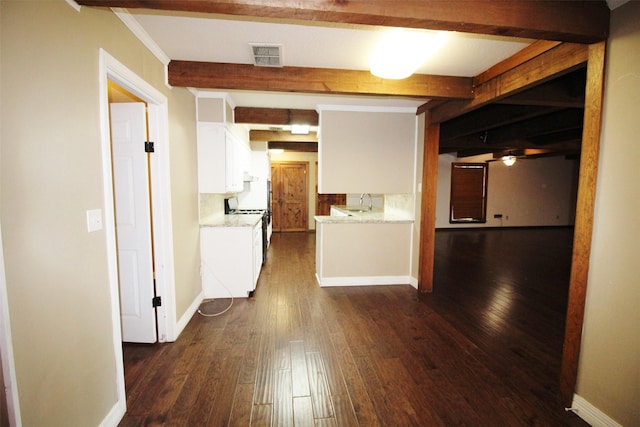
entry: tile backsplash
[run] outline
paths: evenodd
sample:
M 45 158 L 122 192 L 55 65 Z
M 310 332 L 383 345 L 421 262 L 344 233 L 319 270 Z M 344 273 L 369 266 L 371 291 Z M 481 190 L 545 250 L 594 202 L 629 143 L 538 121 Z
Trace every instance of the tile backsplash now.
M 200 224 L 206 223 L 215 220 L 222 220 L 224 217 L 224 200 L 225 196 L 223 194 L 219 194 L 199 193 L 200 206 L 199 208 Z

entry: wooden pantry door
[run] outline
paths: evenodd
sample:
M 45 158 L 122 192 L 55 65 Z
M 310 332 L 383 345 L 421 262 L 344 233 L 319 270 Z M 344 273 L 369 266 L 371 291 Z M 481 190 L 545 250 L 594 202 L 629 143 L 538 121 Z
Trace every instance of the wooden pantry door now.
M 274 162 L 272 165 L 272 211 L 273 231 L 279 232 L 292 231 L 308 231 L 308 162 Z

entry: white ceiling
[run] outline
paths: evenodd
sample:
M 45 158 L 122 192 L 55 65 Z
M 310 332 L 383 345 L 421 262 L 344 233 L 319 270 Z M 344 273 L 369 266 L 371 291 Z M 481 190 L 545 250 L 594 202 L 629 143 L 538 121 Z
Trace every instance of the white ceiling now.
M 157 45 L 170 59 L 177 60 L 253 64 L 252 54 L 249 43 L 271 43 L 283 45 L 283 62 L 285 66 L 369 70 L 369 58 L 376 44 L 390 29 L 381 27 L 370 27 L 351 25 L 318 24 L 283 22 L 274 23 L 263 20 L 250 20 L 212 15 L 183 13 L 172 15 L 165 12 L 131 9 L 129 12 Z M 527 46 L 532 40 L 517 39 L 460 33 L 449 33 L 446 44 L 418 69 L 418 73 L 425 74 L 473 77 Z M 314 108 L 319 104 L 363 105 L 405 107 L 416 107 L 423 104 L 424 100 L 382 97 L 377 98 L 288 94 L 269 92 L 259 93 L 226 90 L 237 106 L 284 108 Z

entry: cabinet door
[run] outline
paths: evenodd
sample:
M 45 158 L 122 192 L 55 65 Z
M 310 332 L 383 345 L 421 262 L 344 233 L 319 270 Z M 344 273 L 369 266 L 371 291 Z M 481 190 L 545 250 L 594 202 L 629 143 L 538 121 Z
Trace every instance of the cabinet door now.
M 223 124 L 199 122 L 197 138 L 198 156 L 198 175 L 199 193 L 237 193 L 243 191 L 243 173 L 248 170 L 249 148 Z
M 226 192 L 241 192 L 243 188 L 244 171 L 248 171 L 248 162 L 247 162 L 249 150 L 240 139 L 227 129 L 225 136 L 226 157 L 225 162 Z
M 261 271 L 263 254 L 262 253 L 263 249 L 262 244 L 262 222 L 259 222 L 257 226 L 254 228 L 253 237 L 253 273 L 254 287 L 257 282 Z
M 203 291 L 205 298 L 210 298 L 247 297 L 254 288 L 254 264 L 253 227 L 203 227 L 200 232 L 201 236 L 200 243 L 201 251 Z
M 226 163 L 226 155 L 225 128 L 223 124 L 209 123 L 198 123 L 197 132 L 198 183 L 200 193 L 226 193 L 226 179 L 225 175 Z

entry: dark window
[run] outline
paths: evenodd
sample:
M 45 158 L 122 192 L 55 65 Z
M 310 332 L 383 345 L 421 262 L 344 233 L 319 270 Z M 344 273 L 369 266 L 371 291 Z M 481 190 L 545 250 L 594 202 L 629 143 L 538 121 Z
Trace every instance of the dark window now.
M 451 176 L 450 217 L 449 223 L 486 223 L 486 210 L 487 188 L 488 168 L 486 163 L 452 163 Z

